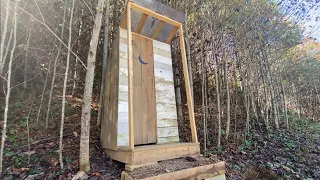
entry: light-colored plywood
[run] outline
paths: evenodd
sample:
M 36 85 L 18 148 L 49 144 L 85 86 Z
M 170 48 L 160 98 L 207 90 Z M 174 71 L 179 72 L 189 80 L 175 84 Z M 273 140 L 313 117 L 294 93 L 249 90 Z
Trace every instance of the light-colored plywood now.
M 157 39 L 157 38 L 163 27 L 164 23 L 164 21 L 160 21 L 152 37 L 152 39 Z
M 140 34 L 148 17 L 148 15 L 147 14 L 143 14 L 141 19 L 137 28 L 136 33 Z
M 140 12 L 148 15 L 165 22 L 177 27 L 179 27 L 179 26 L 181 23 L 171 19 L 167 17 L 150 10 L 136 4 L 130 2 L 128 3 L 132 8 L 133 9 L 134 9 Z
M 196 127 L 194 114 L 194 110 L 192 97 L 191 92 L 190 81 L 188 71 L 186 55 L 184 38 L 183 33 L 183 28 L 181 24 L 179 28 L 180 45 L 183 68 L 183 70 L 185 81 L 186 91 L 188 110 L 190 123 L 191 129 L 192 138 L 192 142 L 197 143 L 198 141 Z
M 167 40 L 166 41 L 167 44 L 169 44 L 172 40 L 176 33 L 178 29 L 178 27 L 173 27 L 173 28 L 169 35 Z

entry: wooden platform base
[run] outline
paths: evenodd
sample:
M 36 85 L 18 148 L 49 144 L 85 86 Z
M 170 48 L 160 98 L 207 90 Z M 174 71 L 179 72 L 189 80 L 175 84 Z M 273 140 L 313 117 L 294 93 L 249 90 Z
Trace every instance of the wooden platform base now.
M 192 168 L 186 169 L 179 171 L 163 174 L 156 176 L 145 178 L 142 180 L 178 180 L 182 179 L 193 180 L 203 180 L 201 179 L 210 180 L 226 180 L 225 175 L 225 162 L 218 162 L 218 163 Z M 121 175 L 121 180 L 130 180 L 134 179 L 127 172 L 123 171 Z
M 105 153 L 110 156 L 110 158 L 127 164 L 128 165 L 140 165 L 144 164 L 153 163 L 159 161 L 178 158 L 190 155 L 199 154 L 200 152 L 200 148 L 199 143 L 169 143 L 171 144 L 166 144 L 148 145 L 135 147 L 135 149 L 131 150 L 130 150 L 126 148 L 118 148 L 118 151 L 111 150 L 107 149 L 105 149 Z

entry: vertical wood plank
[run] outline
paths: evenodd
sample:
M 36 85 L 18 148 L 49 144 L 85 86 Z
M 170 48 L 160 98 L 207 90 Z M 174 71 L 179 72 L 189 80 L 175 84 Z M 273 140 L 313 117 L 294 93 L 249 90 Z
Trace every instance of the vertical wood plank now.
M 157 39 L 157 38 L 163 27 L 164 23 L 164 21 L 160 21 L 152 37 L 152 39 Z
M 182 59 L 183 67 L 184 78 L 185 80 L 186 92 L 187 100 L 188 110 L 190 122 L 192 136 L 192 140 L 194 143 L 198 143 L 198 141 L 196 127 L 194 115 L 194 111 L 192 98 L 191 93 L 189 77 L 187 63 L 186 55 L 185 44 L 184 40 L 182 24 L 181 24 L 179 28 L 180 46 Z
M 127 30 L 128 50 L 128 85 L 129 103 L 128 101 L 129 107 L 129 149 L 134 149 L 134 127 L 133 120 L 134 122 L 133 111 L 133 66 L 132 47 L 132 41 L 131 22 L 131 3 L 128 3 L 127 8 Z
M 147 82 L 146 80 L 147 92 L 147 100 L 148 124 L 148 128 L 147 126 L 148 132 L 148 142 L 146 143 L 156 143 L 157 139 L 157 127 L 156 102 L 155 85 L 154 68 L 153 47 L 153 41 L 148 39 L 145 40 L 146 48 L 146 54 L 145 55 L 148 60 L 148 65 L 146 69 L 146 76 Z
M 178 29 L 179 28 L 175 26 L 170 33 L 166 41 L 167 44 L 169 44 L 173 38 L 176 33 Z
M 148 17 L 148 15 L 144 14 L 143 14 L 141 19 L 139 23 L 137 28 L 136 33 L 140 34 Z
M 135 145 L 142 144 L 143 144 L 143 135 L 140 130 L 143 125 L 142 122 L 142 108 L 143 110 L 142 103 L 143 97 L 142 90 L 141 75 L 142 77 L 141 70 L 141 64 L 138 60 L 138 58 L 141 52 L 141 47 L 142 41 L 141 43 L 142 38 L 140 36 L 134 35 L 133 36 L 133 41 L 132 39 L 133 49 L 133 78 L 134 76 L 133 83 L 133 101 L 134 105 L 133 109 L 134 115 L 134 125 L 135 129 L 134 136 Z
M 148 99 L 149 97 L 147 92 L 148 90 L 147 82 L 148 78 L 147 77 L 147 73 L 148 67 L 150 62 L 149 61 L 148 56 L 146 56 L 147 47 L 146 40 L 145 38 L 141 38 L 141 57 L 144 62 L 148 63 L 149 64 L 142 65 L 142 79 L 141 77 L 142 85 L 142 92 L 143 96 L 142 105 L 142 124 L 143 124 L 141 133 L 143 134 L 143 144 L 147 144 L 148 142 L 148 130 L 149 132 L 148 125 Z

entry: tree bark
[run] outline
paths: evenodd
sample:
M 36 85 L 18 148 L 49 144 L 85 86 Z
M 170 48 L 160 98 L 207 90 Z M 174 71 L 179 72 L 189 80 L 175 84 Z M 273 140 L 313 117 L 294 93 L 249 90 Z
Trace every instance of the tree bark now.
M 3 57 L 4 45 L 7 33 L 7 25 L 9 14 L 9 4 L 10 0 L 7 0 L 6 2 L 5 9 L 6 7 L 6 11 L 3 27 L 3 31 L 1 39 L 0 56 L 0 76 L 2 75 L 3 67 L 4 69 L 5 59 Z M 8 47 L 9 49 L 9 46 Z
M 202 113 L 203 127 L 204 145 L 204 153 L 206 156 L 207 146 L 207 124 L 206 109 L 205 102 L 207 97 L 205 96 L 206 94 L 206 66 L 205 61 L 203 55 L 204 55 L 203 52 L 204 47 L 203 45 L 204 39 L 204 35 L 202 32 L 201 44 L 200 49 L 201 47 L 200 60 L 201 58 L 202 72 Z
M 9 63 L 8 68 L 7 88 L 7 91 L 5 101 L 5 108 L 4 115 L 3 126 L 0 151 L 0 177 L 2 176 L 3 160 L 3 156 L 5 143 L 6 137 L 7 125 L 8 111 L 9 105 L 9 101 L 11 90 L 11 74 L 12 68 L 13 56 L 15 51 L 17 39 L 17 18 L 16 11 L 17 13 L 17 8 L 15 5 L 14 10 L 14 32 L 13 36 L 14 36 L 13 42 L 13 46 L 11 51 Z M 15 4 L 16 2 L 16 0 L 15 0 Z
M 81 128 L 80 145 L 79 166 L 81 171 L 87 172 L 90 170 L 89 153 L 89 147 L 90 125 L 91 107 L 92 95 L 92 91 L 94 79 L 94 74 L 96 58 L 96 54 L 99 37 L 102 21 L 103 12 L 105 0 L 99 0 L 97 6 L 97 12 L 95 17 L 93 30 L 88 54 L 87 63 L 87 69 L 85 81 L 85 85 L 83 98 L 83 102 L 81 120 Z
M 62 99 L 62 107 L 61 116 L 60 131 L 59 150 L 59 156 L 60 166 L 62 170 L 64 168 L 63 163 L 63 153 L 62 155 L 63 147 L 63 134 L 64 126 L 65 112 L 66 96 L 67 84 L 69 68 L 70 60 L 70 53 L 72 37 L 72 26 L 74 7 L 74 1 L 76 0 L 72 0 L 71 3 L 71 10 L 70 15 L 69 28 L 68 47 L 67 59 L 66 68 L 64 76 L 64 81 Z
M 107 68 L 108 55 L 109 35 L 109 12 L 110 0 L 106 0 L 106 10 L 105 14 L 106 14 L 105 18 L 104 37 L 104 47 L 103 62 L 102 79 L 100 93 L 99 103 L 99 107 L 97 121 L 97 127 L 100 127 L 101 121 L 102 117 L 103 119 L 102 112 L 104 104 L 104 91 L 106 83 L 106 77 L 105 79 Z

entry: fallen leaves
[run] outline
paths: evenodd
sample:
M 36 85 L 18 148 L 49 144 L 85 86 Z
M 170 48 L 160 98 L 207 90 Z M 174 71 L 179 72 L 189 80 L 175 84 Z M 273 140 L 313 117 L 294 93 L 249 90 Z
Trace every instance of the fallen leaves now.
M 36 151 L 28 151 L 30 152 L 26 152 L 22 153 L 25 154 L 29 156 L 30 156 L 36 153 Z

